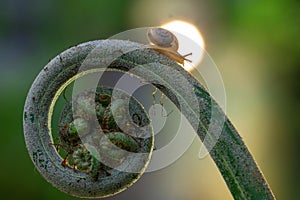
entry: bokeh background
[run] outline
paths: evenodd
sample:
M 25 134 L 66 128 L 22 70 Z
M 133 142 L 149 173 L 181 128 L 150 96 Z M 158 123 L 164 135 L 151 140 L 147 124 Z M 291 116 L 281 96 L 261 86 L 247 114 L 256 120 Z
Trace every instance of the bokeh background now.
M 278 199 L 300 199 L 300 158 L 299 154 L 300 138 L 300 42 L 300 2 L 295 0 L 240 1 L 236 0 L 225 1 L 215 0 L 116 0 L 112 1 L 98 0 L 73 1 L 69 0 L 47 0 L 43 1 L 33 0 L 0 0 L 0 120 L 1 125 L 0 144 L 1 165 L 0 170 L 0 199 L 76 199 L 57 190 L 44 180 L 35 169 L 27 153 L 24 141 L 22 127 L 22 111 L 27 92 L 36 76 L 49 59 L 71 46 L 90 40 L 106 38 L 125 30 L 138 27 L 155 26 L 174 19 L 184 19 L 196 25 L 203 34 L 207 50 L 217 65 L 222 75 L 225 85 L 227 97 L 227 114 L 241 134 L 260 167 Z M 174 164 L 162 170 L 146 174 L 133 186 L 122 193 L 106 199 L 152 199 L 163 200 L 233 199 L 211 158 L 197 159 L 201 142 L 196 139 L 187 152 Z

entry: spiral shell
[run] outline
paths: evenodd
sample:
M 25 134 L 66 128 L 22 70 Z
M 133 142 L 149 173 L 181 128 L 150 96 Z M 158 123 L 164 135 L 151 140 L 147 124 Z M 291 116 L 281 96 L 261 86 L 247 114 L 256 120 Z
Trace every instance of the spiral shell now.
M 165 48 L 169 48 L 170 50 L 177 51 L 179 47 L 178 42 L 178 41 L 175 35 L 169 31 L 165 29 L 157 27 L 158 28 L 150 28 L 147 34 L 148 38 L 149 41 L 153 44 L 158 47 Z

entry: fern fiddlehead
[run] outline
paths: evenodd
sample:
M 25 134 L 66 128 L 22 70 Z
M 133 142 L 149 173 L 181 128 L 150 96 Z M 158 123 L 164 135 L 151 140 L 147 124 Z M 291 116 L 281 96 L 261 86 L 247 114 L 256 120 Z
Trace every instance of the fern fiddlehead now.
M 173 102 L 189 121 L 201 139 L 210 138 L 204 144 L 211 149 L 210 154 L 218 167 L 232 194 L 235 199 L 275 199 L 260 170 L 234 127 L 214 100 L 199 82 L 174 61 L 154 50 L 145 48 L 140 44 L 134 42 L 117 40 L 101 40 L 86 43 L 73 47 L 53 59 L 42 71 L 38 76 L 29 92 L 25 105 L 24 114 L 24 128 L 26 144 L 32 160 L 39 171 L 49 182 L 61 190 L 75 196 L 88 197 L 101 197 L 111 195 L 124 189 L 134 182 L 144 170 L 148 162 L 153 146 L 152 142 L 144 143 L 144 152 L 148 152 L 147 156 L 137 160 L 138 164 L 142 159 L 143 167 L 139 167 L 139 172 L 126 172 L 108 175 L 104 175 L 94 178 L 99 171 L 94 172 L 94 167 L 90 168 L 89 173 L 94 174 L 91 179 L 87 178 L 88 174 L 82 170 L 75 171 L 61 165 L 62 158 L 53 147 L 47 144 L 52 142 L 51 133 L 51 116 L 57 95 L 61 93 L 62 88 L 77 77 L 80 66 L 88 59 L 89 66 L 80 73 L 83 75 L 104 70 L 128 73 L 150 83 L 159 89 Z M 218 127 L 222 127 L 220 136 L 215 135 L 214 129 L 207 129 L 212 124 Z M 118 141 L 126 140 L 115 132 L 109 132 L 111 138 L 122 138 Z M 212 109 L 216 110 L 217 116 L 213 121 L 210 120 Z M 192 88 L 187 88 L 181 83 L 187 80 Z M 107 118 L 100 117 L 99 121 L 114 121 Z M 96 153 L 89 149 L 91 156 L 97 157 Z M 100 47 L 95 54 L 90 54 L 94 49 Z M 93 163 L 92 165 L 100 169 L 99 164 Z M 70 152 L 77 150 L 82 152 L 85 150 L 79 148 Z M 171 68 L 177 73 L 169 73 Z M 101 167 L 102 171 L 112 172 Z M 108 59 L 112 55 L 113 59 Z M 105 112 L 100 115 L 105 116 Z M 218 126 L 220 122 L 223 126 Z M 91 163 L 96 159 L 91 159 Z M 193 96 L 189 95 L 192 91 Z

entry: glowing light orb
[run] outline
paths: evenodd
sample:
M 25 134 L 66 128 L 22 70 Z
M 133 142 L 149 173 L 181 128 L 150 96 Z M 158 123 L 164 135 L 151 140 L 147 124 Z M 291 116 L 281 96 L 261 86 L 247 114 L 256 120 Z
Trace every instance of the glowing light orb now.
M 199 30 L 192 24 L 191 23 L 179 20 L 174 20 L 161 25 L 161 27 L 166 29 L 172 32 L 177 37 L 179 44 L 179 48 L 178 52 L 182 55 L 184 55 L 192 52 L 192 56 L 186 57 L 193 62 L 189 64 L 186 60 L 183 67 L 188 71 L 190 71 L 201 62 L 204 52 L 204 40 Z

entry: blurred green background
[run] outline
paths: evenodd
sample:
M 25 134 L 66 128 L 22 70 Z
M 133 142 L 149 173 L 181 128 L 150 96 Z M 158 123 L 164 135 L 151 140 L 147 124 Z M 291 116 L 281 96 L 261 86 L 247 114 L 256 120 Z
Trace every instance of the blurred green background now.
M 299 154 L 300 138 L 300 41 L 300 1 L 292 0 L 266 0 L 262 1 L 232 0 L 224 1 L 214 0 L 208 1 L 200 0 L 116 0 L 112 1 L 98 0 L 73 1 L 65 0 L 39 1 L 35 0 L 0 0 L 0 88 L 1 92 L 0 105 L 0 119 L 2 130 L 0 137 L 1 168 L 0 173 L 0 199 L 76 199 L 57 190 L 44 180 L 35 169 L 28 155 L 24 142 L 22 126 L 22 111 L 27 92 L 36 76 L 49 59 L 71 46 L 94 39 L 103 39 L 131 28 L 154 26 L 173 19 L 183 19 L 195 24 L 203 34 L 207 50 L 218 66 L 224 80 L 227 97 L 227 114 L 241 134 L 260 167 L 278 199 L 300 199 L 300 158 Z M 201 143 L 196 139 L 187 152 L 175 163 L 169 167 L 159 171 L 145 174 L 135 185 L 122 193 L 108 199 L 170 199 L 174 200 L 219 199 L 232 199 L 230 194 L 216 167 L 210 157 L 201 160 L 197 157 Z

